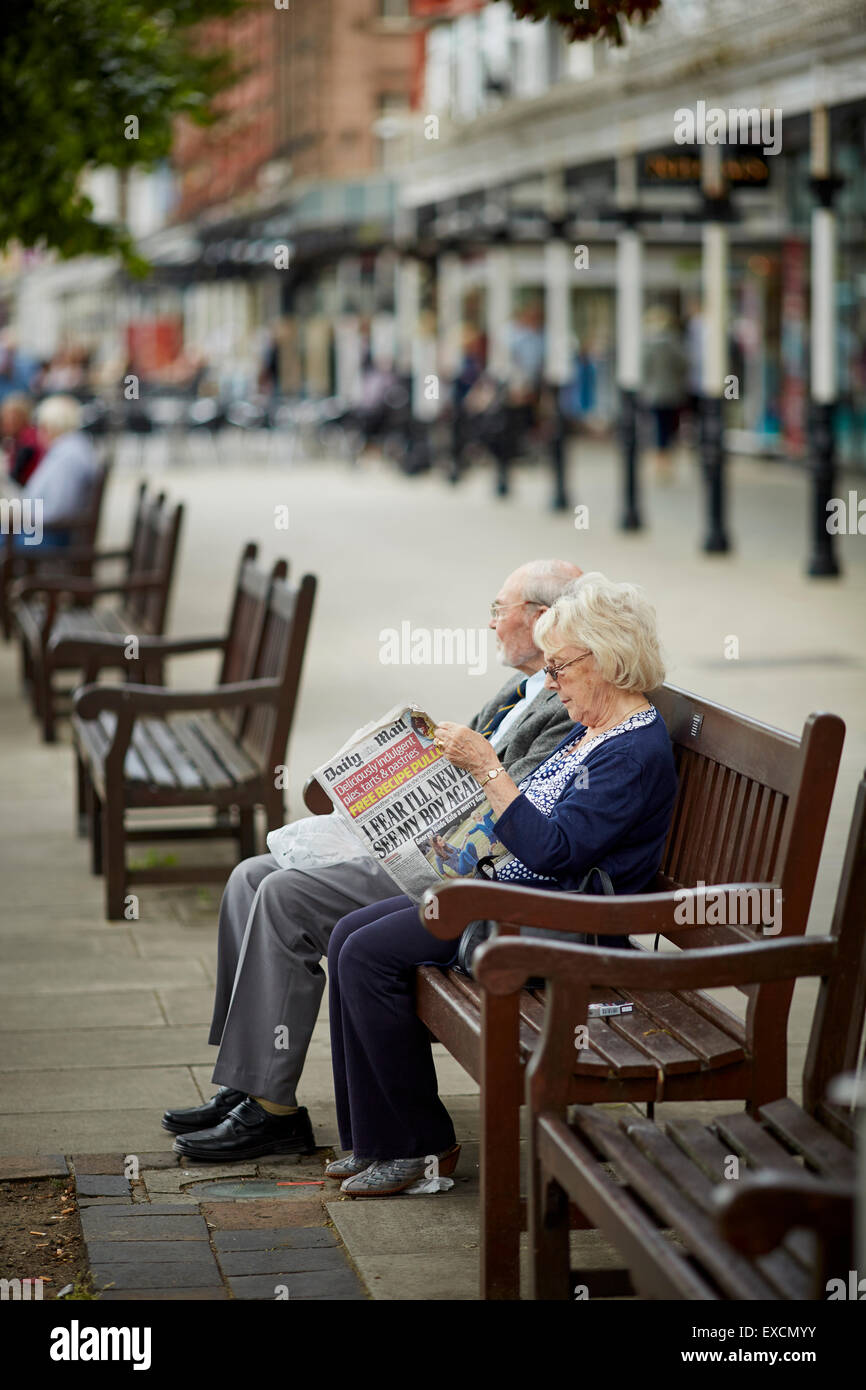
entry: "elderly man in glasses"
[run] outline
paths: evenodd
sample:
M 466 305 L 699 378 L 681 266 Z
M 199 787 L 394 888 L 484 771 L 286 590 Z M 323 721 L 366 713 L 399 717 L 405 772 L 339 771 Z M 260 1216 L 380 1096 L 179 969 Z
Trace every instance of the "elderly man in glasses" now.
M 326 953 L 331 932 L 340 917 L 394 895 L 395 882 L 373 857 L 304 870 L 281 868 L 270 853 L 245 860 L 233 870 L 222 898 L 215 1005 L 209 1042 L 220 1047 L 212 1079 L 222 1089 L 201 1108 L 166 1111 L 162 1126 L 177 1136 L 175 1151 L 200 1162 L 227 1162 L 273 1153 L 307 1152 L 315 1146 L 308 1110 L 297 1105 L 296 1092 L 326 981 L 320 961 Z M 546 759 L 573 723 L 555 691 L 545 687 L 542 654 L 532 638 L 534 623 L 582 573 L 573 563 L 556 560 L 528 562 L 507 577 L 491 606 L 490 626 L 496 635 L 498 661 L 516 672 L 467 726 L 483 737 L 499 761 L 517 781 Z M 275 1030 L 287 1031 L 288 1046 L 275 1047 Z

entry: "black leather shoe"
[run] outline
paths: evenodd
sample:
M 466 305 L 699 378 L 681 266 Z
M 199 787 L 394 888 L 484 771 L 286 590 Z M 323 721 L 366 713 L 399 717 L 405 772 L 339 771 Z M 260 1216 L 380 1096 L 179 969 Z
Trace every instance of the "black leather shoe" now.
M 302 1107 L 292 1114 L 282 1116 L 269 1114 L 254 1100 L 248 1097 L 239 1104 L 214 1128 L 178 1137 L 174 1144 L 174 1151 L 197 1162 L 227 1162 L 272 1154 L 309 1153 L 315 1151 L 315 1141 L 307 1110 Z
M 222 1086 L 209 1102 L 199 1107 L 180 1110 L 167 1110 L 162 1119 L 162 1127 L 172 1133 L 179 1134 L 202 1131 L 219 1123 L 236 1106 L 245 1099 L 247 1093 Z

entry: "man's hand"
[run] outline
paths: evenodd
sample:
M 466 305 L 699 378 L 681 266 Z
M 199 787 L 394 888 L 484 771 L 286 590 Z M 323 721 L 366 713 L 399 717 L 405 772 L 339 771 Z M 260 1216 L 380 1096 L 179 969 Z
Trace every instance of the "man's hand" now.
M 488 740 L 478 733 L 465 726 L 450 722 L 445 722 L 436 726 L 434 733 L 435 742 L 452 764 L 465 769 L 480 779 L 493 768 L 501 765 Z

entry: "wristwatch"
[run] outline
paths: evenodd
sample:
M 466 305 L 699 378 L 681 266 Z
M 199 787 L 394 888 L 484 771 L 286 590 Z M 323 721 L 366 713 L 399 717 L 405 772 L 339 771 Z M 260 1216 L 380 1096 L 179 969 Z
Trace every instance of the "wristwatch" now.
M 487 782 L 506 771 L 503 767 L 499 766 L 490 770 L 487 775 L 479 784 L 482 789 L 487 783 Z

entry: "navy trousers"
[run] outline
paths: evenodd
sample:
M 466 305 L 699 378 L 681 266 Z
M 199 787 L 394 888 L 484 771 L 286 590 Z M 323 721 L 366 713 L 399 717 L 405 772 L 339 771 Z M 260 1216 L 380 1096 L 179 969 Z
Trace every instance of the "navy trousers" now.
M 415 905 L 403 895 L 352 912 L 338 921 L 331 934 L 328 951 L 330 1029 L 338 1125 L 342 1146 L 360 1156 L 385 1159 L 438 1155 L 456 1143 L 452 1120 L 439 1098 L 430 1035 L 415 1013 L 415 970 L 422 963 L 448 964 L 455 956 L 455 942 L 437 940 L 425 930 Z

